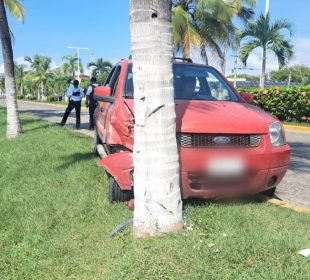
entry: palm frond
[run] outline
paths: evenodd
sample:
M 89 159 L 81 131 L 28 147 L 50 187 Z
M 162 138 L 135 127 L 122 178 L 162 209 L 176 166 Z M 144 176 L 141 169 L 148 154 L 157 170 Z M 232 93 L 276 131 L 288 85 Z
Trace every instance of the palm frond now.
M 241 49 L 240 54 L 240 58 L 243 64 L 246 66 L 249 55 L 251 54 L 254 49 L 261 46 L 261 42 L 258 40 L 252 40 L 245 44 Z
M 24 6 L 19 2 L 21 1 L 15 0 L 4 0 L 4 4 L 5 6 L 9 11 L 12 16 L 19 20 L 24 21 L 25 15 L 25 10 Z

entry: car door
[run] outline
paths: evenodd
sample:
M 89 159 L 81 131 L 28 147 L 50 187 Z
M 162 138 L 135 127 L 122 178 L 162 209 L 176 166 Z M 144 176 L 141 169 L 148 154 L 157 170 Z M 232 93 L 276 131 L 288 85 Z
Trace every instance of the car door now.
M 102 132 L 104 132 L 100 136 L 103 142 L 106 143 L 106 139 L 107 131 L 109 124 L 109 118 L 110 112 L 114 105 L 114 103 L 106 102 L 99 102 L 99 110 L 101 111 L 100 118 L 100 123 L 102 124 L 103 128 Z M 118 84 L 119 78 L 121 71 L 121 65 L 119 65 L 115 66 L 115 67 L 113 75 L 112 75 L 110 80 L 106 81 L 105 86 L 109 86 L 111 89 L 111 97 L 116 97 L 116 91 Z

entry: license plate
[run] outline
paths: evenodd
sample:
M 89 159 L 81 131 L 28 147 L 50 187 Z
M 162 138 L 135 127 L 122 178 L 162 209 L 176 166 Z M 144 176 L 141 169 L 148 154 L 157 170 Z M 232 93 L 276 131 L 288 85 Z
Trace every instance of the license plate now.
M 207 164 L 207 171 L 210 176 L 217 177 L 231 177 L 240 176 L 244 174 L 244 161 L 240 158 L 214 158 L 216 159 L 211 159 Z

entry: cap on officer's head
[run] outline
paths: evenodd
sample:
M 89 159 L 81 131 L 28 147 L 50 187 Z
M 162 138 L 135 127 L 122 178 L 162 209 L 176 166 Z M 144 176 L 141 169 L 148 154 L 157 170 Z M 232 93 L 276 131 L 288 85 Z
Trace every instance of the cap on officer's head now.
M 73 83 L 73 85 L 77 87 L 79 85 L 79 81 L 78 80 L 74 80 Z
M 90 83 L 96 83 L 97 81 L 98 80 L 94 77 L 92 77 L 90 81 L 92 82 Z

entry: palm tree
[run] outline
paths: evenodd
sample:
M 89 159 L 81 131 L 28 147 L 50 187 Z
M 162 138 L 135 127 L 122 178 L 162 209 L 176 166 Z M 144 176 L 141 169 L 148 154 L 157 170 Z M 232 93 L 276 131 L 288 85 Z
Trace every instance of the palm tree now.
M 131 48 L 133 64 L 133 79 L 135 91 L 134 97 L 135 109 L 135 126 L 134 130 L 135 138 L 133 157 L 134 167 L 134 189 L 135 199 L 134 222 L 134 236 L 140 237 L 174 231 L 182 228 L 182 206 L 179 183 L 179 168 L 176 137 L 175 108 L 172 78 L 172 66 L 173 44 L 171 21 L 171 0 L 139 0 L 130 0 L 130 7 Z
M 7 138 L 11 139 L 16 137 L 21 131 L 20 121 L 18 115 L 16 95 L 16 85 L 14 73 L 14 63 L 12 46 L 10 29 L 9 28 L 7 18 L 6 7 L 12 16 L 19 20 L 24 20 L 24 8 L 18 0 L 0 0 L 0 36 L 2 47 L 3 58 L 4 62 L 5 76 L 5 88 L 7 99 Z
M 98 58 L 96 62 L 91 62 L 88 64 L 88 68 L 91 69 L 92 69 L 92 76 L 97 78 L 99 84 L 103 84 L 106 79 L 112 68 L 112 64 L 108 61 L 102 59 L 102 58 Z
M 222 62 L 222 68 L 225 69 L 226 57 L 228 48 L 233 40 L 234 33 L 236 29 L 232 21 L 234 17 L 238 17 L 245 21 L 249 19 L 254 13 L 251 8 L 256 4 L 257 0 L 177 0 L 173 0 L 173 24 L 174 44 L 177 51 L 182 51 L 184 57 L 190 57 L 190 46 L 200 47 L 200 52 L 202 57 L 208 65 L 208 60 L 207 49 Z M 221 50 L 224 45 L 224 52 Z
M 48 96 L 48 91 L 47 84 L 49 80 L 53 77 L 53 73 L 51 69 L 51 62 L 52 62 L 51 58 L 44 56 L 39 55 L 35 55 L 33 59 L 29 57 L 25 57 L 25 61 L 31 63 L 32 72 L 35 80 L 37 81 L 40 86 L 40 90 L 38 92 L 38 99 L 42 99 L 44 95 Z
M 54 74 L 53 79 L 50 84 L 51 84 L 51 87 L 55 95 L 57 95 L 59 101 L 60 96 L 64 96 L 66 90 L 69 84 L 70 84 L 71 78 L 65 75 L 64 74 L 62 70 L 63 69 L 57 69 L 53 72 Z
M 15 64 L 14 69 L 15 67 L 15 73 L 16 85 L 20 95 L 23 96 L 24 94 L 24 85 L 27 72 L 26 70 L 25 72 L 26 65 L 22 64 Z
M 67 61 L 63 64 L 63 69 L 66 75 L 71 76 L 71 74 L 74 79 L 75 75 L 75 71 L 79 70 L 78 69 L 78 63 L 80 68 L 81 74 L 83 71 L 83 66 L 80 58 L 79 60 L 76 54 L 75 56 L 69 55 L 67 55 L 63 57 L 63 61 Z
M 285 38 L 281 31 L 284 30 L 288 30 L 291 37 L 292 33 L 292 25 L 288 21 L 284 20 L 278 20 L 273 23 L 270 22 L 270 17 L 268 13 L 265 17 L 262 13 L 255 22 L 249 22 L 246 26 L 245 30 L 241 32 L 240 37 L 241 39 L 245 38 L 249 38 L 249 41 L 242 46 L 240 54 L 241 61 L 246 65 L 249 56 L 253 51 L 255 49 L 259 47 L 263 49 L 262 65 L 261 70 L 260 83 L 260 87 L 263 88 L 265 87 L 266 60 L 267 50 L 272 52 L 276 55 L 279 64 L 279 68 L 281 68 L 287 64 L 288 60 L 292 57 L 293 53 L 293 46 L 289 40 Z
M 194 23 L 194 0 L 181 0 L 179 1 L 173 1 L 172 19 L 173 31 L 174 44 L 176 51 L 182 51 L 183 57 L 188 59 L 190 56 L 190 45 L 199 46 L 202 40 L 201 36 L 199 34 L 195 28 Z

